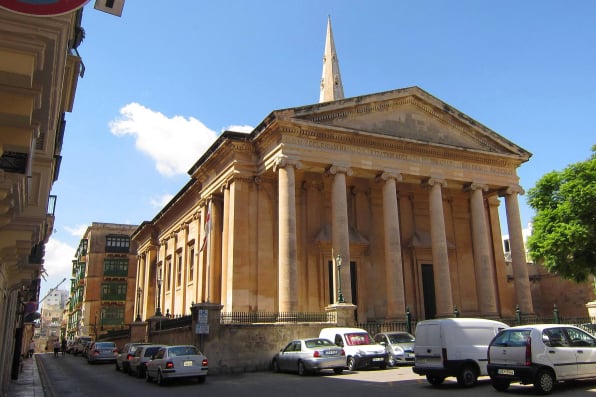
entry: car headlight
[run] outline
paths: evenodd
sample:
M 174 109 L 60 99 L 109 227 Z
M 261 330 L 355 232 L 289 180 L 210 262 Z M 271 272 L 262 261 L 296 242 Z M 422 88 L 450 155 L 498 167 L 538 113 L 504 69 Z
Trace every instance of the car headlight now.
M 394 353 L 397 354 L 402 354 L 404 353 L 404 349 L 403 348 L 399 346 L 395 346 L 394 349 Z

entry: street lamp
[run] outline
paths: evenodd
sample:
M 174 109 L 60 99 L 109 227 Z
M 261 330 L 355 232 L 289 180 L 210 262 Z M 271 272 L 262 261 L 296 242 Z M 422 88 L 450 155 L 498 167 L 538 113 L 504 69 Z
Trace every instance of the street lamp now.
M 161 271 L 162 270 L 158 269 L 157 278 L 157 286 L 158 290 L 157 301 L 157 305 L 155 315 L 161 317 L 162 315 L 160 306 L 161 286 L 162 286 Z
M 142 321 L 140 314 L 141 298 L 142 290 L 140 286 L 137 289 L 137 315 L 135 321 L 140 322 Z
M 336 263 L 338 274 L 338 303 L 345 303 L 341 287 L 341 263 L 342 259 L 340 254 L 337 254 L 336 259 Z

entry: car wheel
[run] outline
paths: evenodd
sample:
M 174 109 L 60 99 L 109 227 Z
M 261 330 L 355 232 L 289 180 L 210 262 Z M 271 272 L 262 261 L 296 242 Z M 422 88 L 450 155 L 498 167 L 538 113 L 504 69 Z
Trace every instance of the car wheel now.
M 343 368 L 334 368 L 333 370 L 335 374 L 339 374 L 338 375 L 343 373 Z
M 299 361 L 298 364 L 298 375 L 303 376 L 307 374 L 307 371 L 305 367 L 303 362 L 301 361 Z
M 356 369 L 356 361 L 354 357 L 349 357 L 347 360 L 347 364 L 348 370 L 353 371 L 357 370 Z
M 388 367 L 387 366 L 386 364 L 382 364 L 378 367 L 382 370 L 384 370 Z
M 555 382 L 555 378 L 552 372 L 548 370 L 540 370 L 537 374 L 534 383 L 534 388 L 538 393 L 543 395 L 548 394 L 553 390 Z
M 201 384 L 205 383 L 206 379 L 206 376 L 198 376 L 197 380 L 199 384 Z
M 397 365 L 397 363 L 393 355 L 390 355 L 388 361 L 389 366 L 391 366 L 392 367 Z
M 136 374 L 137 378 L 141 378 L 145 376 L 145 372 L 143 367 L 141 366 L 139 366 L 139 367 Z
M 507 380 L 495 379 L 491 379 L 491 382 L 494 389 L 501 392 L 506 391 L 509 387 L 510 383 L 511 382 Z
M 477 377 L 478 377 L 476 369 L 470 365 L 464 365 L 460 370 L 457 376 L 457 381 L 460 386 L 466 387 L 470 387 L 474 386 L 477 382 Z
M 129 368 L 128 373 L 129 376 L 131 376 L 135 375 L 135 373 L 132 368 Z
M 165 379 L 164 379 L 162 374 L 161 371 L 158 371 L 157 375 L 157 379 L 156 381 L 159 386 L 164 386 L 165 384 Z
M 426 377 L 428 382 L 433 386 L 437 386 L 441 385 L 444 381 L 445 377 L 435 376 L 427 375 Z
M 272 364 L 272 368 L 273 372 L 278 373 L 280 372 L 280 368 L 277 360 L 273 360 Z
M 145 374 L 145 379 L 147 383 L 150 383 L 152 381 L 152 377 L 149 374 L 147 370 Z

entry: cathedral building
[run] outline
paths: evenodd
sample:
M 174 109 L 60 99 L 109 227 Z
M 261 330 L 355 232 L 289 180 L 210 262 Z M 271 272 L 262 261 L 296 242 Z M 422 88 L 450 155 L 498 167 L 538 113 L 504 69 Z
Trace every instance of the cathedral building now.
M 357 321 L 403 320 L 407 311 L 418 319 L 452 316 L 456 309 L 462 316 L 513 317 L 517 305 L 523 315 L 535 315 L 523 239 L 518 197 L 523 193 L 516 170 L 532 156 L 529 152 L 417 86 L 344 99 L 341 77 L 330 22 L 328 22 L 319 104 L 272 111 L 250 134 L 225 131 L 189 171 L 191 181 L 151 220 L 140 225 L 131 236 L 138 246 L 137 288 L 143 291 L 141 311 L 143 320 L 156 314 L 185 315 L 193 303 L 209 302 L 223 305 L 223 312 L 320 312 L 332 304 L 354 305 Z M 501 234 L 508 234 L 511 263 L 506 265 Z M 497 207 L 505 206 L 507 224 L 501 226 Z

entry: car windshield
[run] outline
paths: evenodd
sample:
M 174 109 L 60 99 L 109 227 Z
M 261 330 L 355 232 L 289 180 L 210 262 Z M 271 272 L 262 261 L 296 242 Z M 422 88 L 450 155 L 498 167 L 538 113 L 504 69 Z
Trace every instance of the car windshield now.
M 496 336 L 491 345 L 495 346 L 504 347 L 518 347 L 525 346 L 528 341 L 530 336 L 531 330 L 527 329 L 519 329 L 513 330 L 509 329 L 501 332 Z
M 144 353 L 144 357 L 150 357 L 154 355 L 160 348 L 160 346 L 155 346 L 157 347 L 150 347 L 146 349 Z
M 330 341 L 326 339 L 313 339 L 311 340 L 307 340 L 306 339 L 305 344 L 307 348 L 330 347 L 335 347 L 337 346 Z
M 410 334 L 389 334 L 388 336 L 390 341 L 392 344 L 401 343 L 406 343 L 413 342 L 415 341 L 414 337 Z
M 194 346 L 176 346 L 178 347 L 173 347 L 169 349 L 169 355 L 172 356 L 195 355 L 199 354 L 197 350 Z
M 349 333 L 345 335 L 346 339 L 348 345 L 352 346 L 373 344 L 373 343 L 368 333 Z

